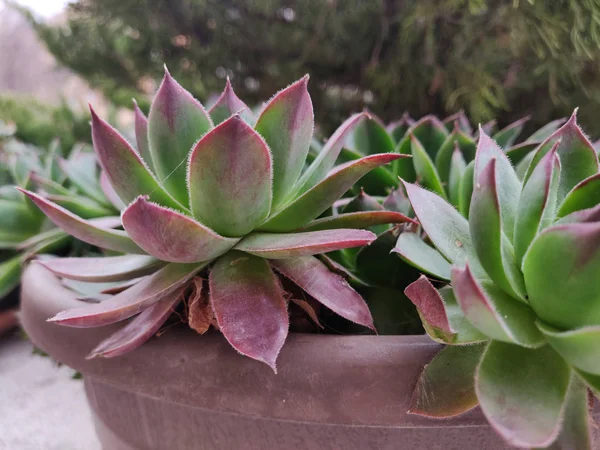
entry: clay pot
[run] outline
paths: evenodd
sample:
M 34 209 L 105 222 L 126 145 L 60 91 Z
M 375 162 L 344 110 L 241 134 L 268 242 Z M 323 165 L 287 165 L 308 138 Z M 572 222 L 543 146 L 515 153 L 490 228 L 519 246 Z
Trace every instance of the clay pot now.
M 265 365 L 237 354 L 218 332 L 201 336 L 186 327 L 173 327 L 135 351 L 117 358 L 86 360 L 85 356 L 101 340 L 117 329 L 121 324 L 93 329 L 75 329 L 48 323 L 46 319 L 65 309 L 80 305 L 72 292 L 65 288 L 55 276 L 36 263 L 26 269 L 22 282 L 22 321 L 26 331 L 35 344 L 56 359 L 83 373 L 86 391 L 100 439 L 106 449 L 294 450 L 481 449 L 491 450 L 508 448 L 487 424 L 479 409 L 451 420 L 435 420 L 406 414 L 413 388 L 422 368 L 441 347 L 424 336 L 351 336 L 290 334 L 279 358 L 277 376 Z

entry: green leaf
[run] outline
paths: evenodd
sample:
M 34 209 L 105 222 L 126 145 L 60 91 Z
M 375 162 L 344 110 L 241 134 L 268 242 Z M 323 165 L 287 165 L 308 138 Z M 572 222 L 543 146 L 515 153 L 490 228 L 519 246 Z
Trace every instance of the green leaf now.
M 386 131 L 391 135 L 395 142 L 399 141 L 403 138 L 407 131 L 415 122 L 409 115 L 408 112 L 404 112 L 400 120 L 391 123 L 386 126 Z
M 368 155 L 386 153 L 394 151 L 394 142 L 379 119 L 370 115 L 370 120 L 363 120 L 356 126 L 346 138 L 346 147 L 365 156 Z
M 486 347 L 486 343 L 469 346 L 450 346 L 441 350 L 430 363 L 426 365 L 417 382 L 411 400 L 409 413 L 428 417 L 443 418 L 453 417 L 465 413 L 478 405 L 478 400 L 475 393 L 474 378 L 476 368 Z
M 526 143 L 534 142 L 538 143 L 544 141 L 550 136 L 564 124 L 567 118 L 561 118 L 552 121 L 546 124 L 536 131 L 526 139 Z
M 23 262 L 22 255 L 17 255 L 0 263 L 0 300 L 14 290 L 19 285 L 21 274 L 21 266 Z
M 451 277 L 453 290 L 457 300 L 466 318 L 480 331 L 492 339 L 534 348 L 544 344 L 544 338 L 535 325 L 536 316 L 528 306 L 509 296 L 492 282 L 486 280 L 479 282 L 474 278 L 468 266 L 464 268 L 453 267 Z
M 407 132 L 407 136 L 412 135 L 417 138 L 432 160 L 435 160 L 437 152 L 445 141 L 448 135 L 448 133 L 445 127 L 435 116 L 427 115 L 422 118 L 413 125 Z
M 413 184 L 405 183 L 406 191 L 414 211 L 423 228 L 434 245 L 446 259 L 455 264 L 464 264 L 467 260 L 478 277 L 486 277 L 485 272 L 479 263 L 475 249 L 472 243 L 467 220 L 458 213 L 452 206 L 437 195 L 427 190 Z
M 564 412 L 571 371 L 565 361 L 548 346 L 535 349 L 529 349 L 496 341 L 492 341 L 485 352 L 476 375 L 476 391 L 482 411 L 495 430 L 511 445 L 522 447 L 545 447 L 554 442 L 559 433 Z
M 394 224 L 408 222 L 414 223 L 413 219 L 394 211 L 356 211 L 358 212 L 345 213 L 321 218 L 310 222 L 298 231 L 313 231 L 344 228 L 365 229 L 384 224 Z
M 524 259 L 523 268 L 530 305 L 545 323 L 560 329 L 572 329 L 589 325 L 593 326 L 600 323 L 600 278 L 598 274 L 600 270 L 600 222 L 575 223 L 556 225 L 545 230 L 533 241 Z
M 248 125 L 238 115 L 234 115 L 220 124 L 204 136 L 194 147 L 190 155 L 188 169 L 190 204 L 194 216 L 205 225 L 226 236 L 235 237 L 243 236 L 250 232 L 266 219 L 270 212 L 272 196 L 271 190 L 272 162 L 269 149 L 263 139 Z
M 555 350 L 560 355 L 573 366 L 588 373 L 596 375 L 600 375 L 600 326 L 589 326 L 567 331 L 561 331 L 542 322 L 538 322 L 537 326 L 544 335 L 547 341 Z
M 108 206 L 109 204 L 100 187 L 98 180 L 97 168 L 95 162 L 95 158 L 93 154 L 88 155 L 94 160 L 94 170 L 92 171 L 85 170 L 85 165 L 80 163 L 79 158 L 68 160 L 59 160 L 60 167 L 65 172 L 70 183 L 76 187 L 81 193 L 94 200 L 101 205 Z
M 272 153 L 273 171 L 273 208 L 278 207 L 284 202 L 298 179 L 303 168 L 308 153 L 313 131 L 314 120 L 312 103 L 307 89 L 308 75 L 301 79 L 275 95 L 264 108 L 257 121 L 255 129 L 265 139 Z
M 539 146 L 539 142 L 529 143 L 525 142 L 511 147 L 506 150 L 506 154 L 512 164 L 516 165 L 525 159 L 531 154 L 535 154 L 534 150 Z
M 447 189 L 450 201 L 456 208 L 460 208 L 460 187 L 463 175 L 467 166 L 465 161 L 459 148 L 457 146 L 452 155 Z
M 46 198 L 63 207 L 84 219 L 88 219 L 108 216 L 116 214 L 115 210 L 99 204 L 93 199 L 86 197 L 71 195 L 67 196 L 59 195 L 48 195 Z
M 151 106 L 148 119 L 148 130 L 149 146 L 155 172 L 165 189 L 182 205 L 187 206 L 188 202 L 188 195 L 186 181 L 186 163 L 193 144 L 208 131 L 213 127 L 212 120 L 202 105 L 187 91 L 173 79 L 165 67 L 165 74 L 160 86 Z M 149 194 L 154 191 L 139 191 L 125 199 L 115 184 L 111 173 L 107 170 L 112 183 L 123 200 L 128 204 L 136 195 Z M 156 199 L 152 200 L 164 205 L 170 205 Z
M 458 208 L 460 212 L 464 217 L 468 218 L 471 201 L 474 185 L 474 173 L 475 161 L 471 161 L 466 167 L 463 173 L 462 177 L 460 181 L 459 190 Z
M 216 126 L 229 118 L 235 114 L 239 114 L 248 124 L 254 124 L 254 119 L 252 113 L 245 103 L 235 94 L 228 76 L 225 88 L 213 106 L 209 109 L 209 113 L 215 125 Z
M 456 127 L 457 123 L 459 129 L 465 133 L 470 136 L 473 135 L 473 129 L 469 121 L 464 112 L 464 110 L 460 110 L 460 111 L 443 119 L 443 123 L 445 126 L 448 132 L 452 132 Z
M 450 274 L 451 264 L 444 258 L 440 252 L 425 243 L 418 234 L 405 231 L 401 233 L 392 251 L 398 254 L 404 260 L 421 271 L 442 280 L 450 281 Z
M 524 127 L 526 122 L 530 120 L 529 115 L 512 123 L 507 126 L 501 130 L 494 134 L 493 138 L 501 148 L 507 148 L 511 146 L 522 131 Z
M 417 183 L 424 187 L 429 189 L 439 194 L 442 198 L 446 199 L 446 194 L 439 176 L 433 162 L 417 138 L 410 134 L 411 144 L 411 150 L 412 158 L 417 176 Z
M 286 232 L 295 230 L 305 225 L 320 215 L 326 210 L 363 176 L 370 171 L 375 168 L 388 163 L 400 157 L 400 155 L 389 153 L 378 155 L 370 155 L 357 161 L 338 166 L 321 182 L 271 215 L 258 229 L 262 231 L 279 232 Z
M 148 140 L 148 121 L 146 117 L 139 107 L 136 101 L 134 99 L 134 126 L 137 145 L 137 151 L 138 153 L 149 168 L 153 168 L 153 163 Z
M 568 193 L 572 189 L 581 181 L 597 173 L 599 170 L 598 158 L 592 144 L 583 133 L 576 122 L 576 109 L 569 121 L 542 143 L 535 154 L 524 179 L 527 180 L 531 175 L 536 165 L 540 162 L 544 155 L 550 151 L 556 142 L 560 141 L 556 151 L 559 157 L 561 164 L 561 178 L 558 191 L 558 202 L 561 203 Z
M 535 156 L 535 152 L 531 151 L 520 161 L 516 164 L 515 171 L 519 179 L 524 182 L 526 174 L 529 169 L 529 167 Z
M 394 176 L 390 167 L 378 167 L 374 169 L 361 178 L 359 186 L 355 186 L 353 190 L 356 193 L 361 188 L 372 195 L 387 195 L 390 188 L 398 187 L 399 183 L 398 178 Z M 364 157 L 359 153 L 343 148 L 340 153 L 339 161 L 344 162 L 356 161 Z M 334 167 L 333 172 L 337 169 Z M 394 164 L 397 160 L 391 164 Z
M 567 195 L 558 209 L 557 217 L 563 217 L 573 212 L 593 207 L 600 204 L 600 172 L 587 178 L 576 185 Z
M 435 165 L 442 181 L 445 183 L 449 182 L 453 156 L 456 152 L 458 150 L 466 164 L 472 161 L 475 157 L 476 143 L 468 136 L 461 131 L 455 129 L 446 139 L 439 149 L 435 158 Z
M 552 223 L 556 207 L 556 199 L 560 174 L 560 162 L 554 149 L 545 156 L 535 169 L 522 190 L 517 210 L 517 216 L 515 226 L 514 242 L 515 256 L 520 268 L 524 255 L 532 241 L 538 233 Z

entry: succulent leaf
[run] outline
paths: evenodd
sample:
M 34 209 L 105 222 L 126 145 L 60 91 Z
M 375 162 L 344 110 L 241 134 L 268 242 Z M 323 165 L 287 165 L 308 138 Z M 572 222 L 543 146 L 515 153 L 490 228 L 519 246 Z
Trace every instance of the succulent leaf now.
M 480 173 L 477 179 L 472 197 L 469 215 L 469 225 L 471 237 L 479 260 L 489 277 L 502 289 L 511 296 L 525 301 L 524 281 L 516 262 L 513 249 L 505 235 L 501 217 L 501 211 L 499 195 L 499 184 L 497 180 L 499 169 L 496 158 L 492 158 L 487 165 Z
M 226 85 L 223 91 L 213 106 L 208 110 L 215 126 L 221 123 L 236 114 L 240 114 L 248 124 L 253 123 L 254 119 L 250 110 L 246 105 L 235 93 L 231 85 L 229 78 L 227 78 Z
M 449 200 L 456 208 L 460 208 L 460 187 L 463 175 L 467 166 L 461 151 L 457 144 L 457 146 L 452 154 L 449 172 L 447 187 Z
M 506 126 L 506 127 L 494 134 L 493 138 L 501 148 L 507 148 L 513 145 L 514 141 L 515 141 L 522 131 L 526 123 L 530 120 L 529 116 L 520 119 Z
M 59 164 L 61 168 L 66 174 L 70 182 L 78 188 L 83 194 L 99 203 L 99 204 L 107 206 L 108 204 L 107 200 L 102 191 L 98 182 L 97 171 L 94 155 L 89 155 L 93 160 L 94 158 L 93 171 L 86 171 L 84 165 L 76 159 L 67 160 L 59 159 Z
M 295 195 L 300 195 L 313 187 L 326 177 L 328 173 L 333 167 L 349 135 L 356 131 L 358 126 L 368 118 L 368 114 L 364 113 L 354 114 L 341 125 L 327 141 L 316 158 L 302 175 L 296 184 L 294 191 Z
M 471 161 L 466 167 L 463 173 L 460 181 L 459 190 L 459 204 L 458 209 L 463 216 L 468 218 L 471 200 L 474 187 L 474 179 L 475 161 Z
M 156 271 L 164 264 L 151 256 L 141 255 L 124 255 L 126 256 L 102 257 L 80 257 L 62 258 L 42 259 L 36 261 L 47 269 L 60 277 L 82 281 L 93 282 L 101 282 L 124 281 L 147 275 Z
M 412 160 L 414 165 L 418 184 L 439 194 L 442 198 L 446 199 L 446 194 L 442 184 L 441 180 L 433 162 L 424 148 L 414 135 L 410 135 Z
M 537 447 L 546 447 L 557 438 L 561 424 L 571 375 L 571 371 L 565 361 L 548 345 L 534 350 L 497 341 L 492 341 L 484 353 L 476 375 L 476 392 L 483 413 L 494 428 L 509 444 L 524 448 Z
M 386 130 L 381 120 L 367 113 L 369 120 L 362 120 L 349 134 L 346 139 L 346 147 L 363 155 L 369 155 L 393 152 L 395 143 Z
M 515 257 L 520 268 L 524 255 L 532 241 L 539 232 L 551 224 L 553 220 L 556 206 L 556 199 L 560 175 L 560 162 L 556 153 L 556 144 L 555 149 L 545 155 L 535 169 L 522 190 L 517 210 L 514 235 L 514 241 Z
M 333 272 L 322 262 L 311 256 L 299 257 L 270 261 L 271 265 L 279 272 L 289 279 L 318 301 L 339 315 L 353 322 L 367 327 L 374 330 L 373 320 L 368 307 L 360 295 L 354 291 L 343 277 Z
M 217 260 L 209 274 L 210 300 L 219 328 L 229 343 L 242 354 L 265 363 L 276 372 L 275 362 L 288 334 L 289 322 L 286 304 L 281 287 L 267 260 L 239 252 L 232 251 Z
M 407 135 L 412 135 L 417 138 L 432 160 L 435 159 L 437 151 L 443 144 L 448 136 L 448 132 L 443 124 L 435 116 L 427 115 L 419 120 L 407 131 Z
M 163 299 L 155 303 L 144 310 L 121 329 L 104 340 L 92 350 L 87 359 L 99 357 L 109 358 L 118 356 L 131 351 L 139 347 L 152 337 L 166 321 L 173 312 L 176 306 L 181 300 L 182 291 L 180 290 L 167 296 Z
M 515 166 L 525 159 L 530 153 L 536 153 L 532 150 L 536 150 L 540 143 L 538 142 L 525 142 L 511 147 L 506 150 L 506 154 L 510 161 Z
M 151 106 L 148 119 L 148 130 L 149 146 L 155 172 L 167 191 L 182 205 L 187 206 L 188 196 L 185 173 L 188 155 L 194 143 L 202 136 L 213 127 L 212 120 L 202 105 L 187 91 L 173 79 L 165 67 L 165 75 Z M 142 194 L 150 194 L 142 191 L 136 193 L 133 197 Z M 128 203 L 134 198 L 124 199 Z M 162 204 L 169 204 L 154 199 Z
M 387 224 L 392 224 L 408 222 L 415 223 L 414 220 L 398 212 L 392 211 L 356 211 L 358 212 L 345 213 L 333 216 L 324 217 L 310 222 L 298 231 L 315 231 L 344 228 L 361 229 L 365 229 L 373 226 Z
M 435 158 L 435 165 L 443 183 L 449 182 L 453 158 L 458 149 L 466 165 L 475 158 L 476 143 L 468 136 L 461 131 L 456 129 L 448 135 L 446 139 L 440 147 Z
M 524 179 L 527 180 L 531 175 L 535 167 L 541 160 L 545 154 L 551 150 L 556 142 L 560 142 L 556 150 L 561 162 L 561 178 L 558 191 L 558 202 L 561 203 L 571 189 L 575 187 L 578 183 L 595 174 L 599 171 L 599 167 L 598 158 L 593 146 L 586 136 L 583 133 L 576 121 L 576 110 L 569 120 L 563 126 L 544 141 L 537 150 Z
M 600 172 L 585 179 L 577 184 L 566 196 L 562 203 L 558 208 L 557 215 L 559 218 L 580 210 L 591 208 L 599 204 L 600 204 Z
M 396 187 L 398 188 L 393 188 L 389 194 L 384 201 L 383 204 L 383 208 L 389 211 L 395 211 L 407 215 L 412 215 L 412 208 L 409 200 L 406 195 L 403 187 Z
M 442 349 L 424 369 L 420 376 L 412 396 L 409 413 L 428 417 L 443 418 L 453 417 L 464 413 L 479 405 L 475 392 L 474 383 L 474 373 L 487 344 L 479 344 L 470 346 L 450 346 Z
M 544 338 L 535 325 L 536 317 L 532 310 L 526 305 L 509 296 L 493 283 L 486 280 L 479 282 L 474 278 L 468 266 L 464 268 L 452 267 L 452 287 L 457 300 L 466 318 L 480 331 L 495 340 L 518 344 L 522 346 L 534 348 L 544 344 Z
M 234 115 L 210 131 L 199 140 L 190 154 L 188 172 L 190 203 L 193 215 L 206 225 L 225 236 L 238 237 L 250 232 L 266 219 L 270 211 L 272 196 L 271 191 L 272 163 L 269 149 L 263 139 L 248 125 L 238 115 Z
M 268 259 L 278 259 L 312 255 L 348 248 L 364 246 L 372 242 L 377 237 L 371 232 L 366 230 L 344 229 L 289 233 L 252 233 L 243 238 L 235 247 L 238 250 Z
M 389 188 L 397 187 L 399 184 L 398 178 L 393 173 L 392 167 L 376 167 L 361 178 L 360 183 L 360 188 L 364 189 L 372 195 L 387 195 Z M 340 153 L 339 162 L 343 164 L 353 161 L 360 160 L 363 156 L 362 154 L 345 148 L 343 148 Z M 358 186 L 354 186 L 354 191 L 356 192 Z M 409 154 L 404 156 L 405 157 L 410 156 L 410 150 Z M 393 165 L 397 160 L 392 163 Z M 335 168 L 331 171 L 335 171 Z
M 122 292 L 110 298 L 99 303 L 92 303 L 85 306 L 71 309 L 61 312 L 48 321 L 79 328 L 96 327 L 118 322 L 133 316 L 160 301 L 173 295 L 207 264 L 195 264 L 168 264 L 163 268 Z
M 410 127 L 416 122 L 411 118 L 407 112 L 405 112 L 400 119 L 387 125 L 386 130 L 392 137 L 395 142 L 400 141 Z
M 442 280 L 450 281 L 450 274 L 451 264 L 444 258 L 440 252 L 426 244 L 420 236 L 414 233 L 404 231 L 399 236 L 395 246 L 392 251 L 398 254 L 411 265 L 428 274 Z
M 428 327 L 432 327 L 436 331 L 436 335 L 439 333 L 449 337 L 457 333 L 451 326 L 442 297 L 427 278 L 426 276 L 422 275 L 418 279 L 409 285 L 404 291 L 405 295 L 411 300 L 416 307 L 422 320 L 427 323 Z
M 178 212 L 148 201 L 146 197 L 138 197 L 122 214 L 123 226 L 131 238 L 143 249 L 153 256 L 163 261 L 182 263 L 189 263 L 211 260 L 223 254 L 234 246 L 240 239 L 224 237 L 209 228 L 189 217 Z
M 20 190 L 24 193 L 40 208 L 53 223 L 74 237 L 88 243 L 105 249 L 128 253 L 139 254 L 146 254 L 124 231 L 108 229 L 87 220 L 81 218 L 60 206 L 53 203 L 30 191 Z
M 415 213 L 418 219 L 429 238 L 442 255 L 452 263 L 459 264 L 469 261 L 471 267 L 477 277 L 486 277 L 485 271 L 481 267 L 472 243 L 467 220 L 463 217 L 449 204 L 436 194 L 413 184 L 405 183 L 405 187 Z
M 600 326 L 589 326 L 567 331 L 561 331 L 542 322 L 538 322 L 537 326 L 544 335 L 547 341 L 554 349 L 559 354 L 568 362 L 573 366 L 581 370 L 594 375 L 600 375 Z
M 101 171 L 99 178 L 100 187 L 105 196 L 117 211 L 122 211 L 126 206 L 112 186 L 108 177 L 104 171 Z
M 274 96 L 264 108 L 257 121 L 255 129 L 266 141 L 272 153 L 273 175 L 273 207 L 277 207 L 283 203 L 297 181 L 304 166 L 313 132 L 314 119 L 312 103 L 307 89 L 308 77 L 307 75 Z
M 279 232 L 293 231 L 305 225 L 323 213 L 335 200 L 339 198 L 355 183 L 368 172 L 375 168 L 400 158 L 401 155 L 388 153 L 377 155 L 371 155 L 335 168 L 330 173 L 324 180 L 270 216 L 265 223 L 257 228 L 262 231 Z
M 552 135 L 556 131 L 566 122 L 566 118 L 560 118 L 547 123 L 532 134 L 525 140 L 526 143 L 535 142 L 537 143 L 542 142 Z
M 72 194 L 67 196 L 50 194 L 52 195 L 46 195 L 45 198 L 66 209 L 84 219 L 88 219 L 109 216 L 114 214 L 114 210 L 110 208 L 101 205 L 97 202 L 88 197 L 74 195 Z
M 181 208 L 181 206 L 169 193 L 165 191 L 134 149 L 115 129 L 101 119 L 92 111 L 92 137 L 96 154 L 101 165 L 112 186 L 123 202 L 128 203 L 132 201 L 139 195 L 150 195 L 152 200 L 167 206 Z
M 0 298 L 3 298 L 16 288 L 19 284 L 21 275 L 21 266 L 23 262 L 23 258 L 22 255 L 16 255 L 0 263 Z
M 558 328 L 569 329 L 600 324 L 600 276 L 600 222 L 574 223 L 553 226 L 543 231 L 532 243 L 524 258 L 523 269 L 530 304 L 541 320 Z
M 137 151 L 138 153 L 149 168 L 153 168 L 153 163 L 148 140 L 148 120 L 137 104 L 134 99 L 134 126 L 137 145 Z

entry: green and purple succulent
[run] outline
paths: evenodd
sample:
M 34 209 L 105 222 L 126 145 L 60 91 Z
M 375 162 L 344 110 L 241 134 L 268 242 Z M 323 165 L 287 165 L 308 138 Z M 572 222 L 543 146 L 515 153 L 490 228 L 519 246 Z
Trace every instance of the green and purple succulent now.
M 397 223 L 411 220 L 400 213 L 382 210 L 341 214 L 335 217 L 319 217 L 367 172 L 404 157 L 393 153 L 373 154 L 334 168 L 347 134 L 366 117 L 363 113 L 351 117 L 335 132 L 312 163 L 305 165 L 314 128 L 312 103 L 307 90 L 308 76 L 276 94 L 255 118 L 235 94 L 229 82 L 220 98 L 209 112 L 166 72 L 147 117 L 136 107 L 136 149 L 92 111 L 92 133 L 95 152 L 109 182 L 121 201 L 127 205 L 121 215 L 123 231 L 100 227 L 41 196 L 25 191 L 32 201 L 57 225 L 82 241 L 120 253 L 116 256 L 97 258 L 59 258 L 40 262 L 61 277 L 89 282 L 121 281 L 131 286 L 105 301 L 66 310 L 49 321 L 71 327 L 98 327 L 132 318 L 122 329 L 97 346 L 89 356 L 112 357 L 134 349 L 153 336 L 183 299 L 190 310 L 189 317 L 214 324 L 237 351 L 273 367 L 289 329 L 288 302 L 293 300 L 286 287 L 290 285 L 345 319 L 373 329 L 371 313 L 361 296 L 341 277 L 315 256 L 323 252 L 368 245 L 376 236 L 363 228 L 385 223 Z M 304 301 L 304 308 L 312 314 L 310 306 Z
M 405 181 L 404 185 L 416 216 L 426 235 L 426 241 L 417 233 L 402 233 L 395 247 L 398 253 L 433 279 L 423 276 L 408 287 L 405 292 L 417 307 L 427 332 L 433 339 L 447 345 L 424 370 L 416 386 L 410 409 L 412 413 L 435 417 L 449 417 L 463 413 L 478 405 L 497 432 L 512 445 L 525 448 L 539 447 L 591 449 L 586 387 L 600 395 L 600 178 L 598 158 L 593 146 L 577 125 L 575 113 L 569 120 L 534 149 L 522 178 L 518 176 L 506 152 L 481 129 L 474 157 L 472 195 L 467 219 L 438 193 Z

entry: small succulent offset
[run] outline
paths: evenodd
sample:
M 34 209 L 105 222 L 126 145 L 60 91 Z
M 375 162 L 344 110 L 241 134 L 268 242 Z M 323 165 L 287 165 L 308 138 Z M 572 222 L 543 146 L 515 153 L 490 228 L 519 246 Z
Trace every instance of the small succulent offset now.
M 366 245 L 376 237 L 364 228 L 379 224 L 409 220 L 404 215 L 388 211 L 361 212 L 318 218 L 361 177 L 375 168 L 403 157 L 396 154 L 376 154 L 333 168 L 348 132 L 366 116 L 362 113 L 351 117 L 337 130 L 314 161 L 305 166 L 313 131 L 313 111 L 305 77 L 273 96 L 255 121 L 244 103 L 235 95 L 229 82 L 219 100 L 208 112 L 166 72 L 147 117 L 136 108 L 137 150 L 92 111 L 92 135 L 95 152 L 108 179 L 120 199 L 128 205 L 121 214 L 123 230 L 108 230 L 94 225 L 32 192 L 26 193 L 51 220 L 81 241 L 126 254 L 102 258 L 66 258 L 42 261 L 45 266 L 62 277 L 91 282 L 118 281 L 129 282 L 131 287 L 106 300 L 59 313 L 51 322 L 74 327 L 96 327 L 135 317 L 122 329 L 97 346 L 89 356 L 115 356 L 140 346 L 162 326 L 179 302 L 189 293 L 189 317 L 203 317 L 208 309 L 209 317 L 236 350 L 275 368 L 276 359 L 289 331 L 287 303 L 293 300 L 283 287 L 291 283 L 340 316 L 372 329 L 372 317 L 363 299 L 345 280 L 313 255 L 335 250 Z
M 397 246 L 402 256 L 436 279 L 452 283 L 437 289 L 424 275 L 404 291 L 417 307 L 429 335 L 435 340 L 449 345 L 426 367 L 417 384 L 411 406 L 412 413 L 436 417 L 447 417 L 463 413 L 479 404 L 484 414 L 500 435 L 513 445 L 526 448 L 554 445 L 558 448 L 591 448 L 588 426 L 587 388 L 600 395 L 600 174 L 597 154 L 577 124 L 575 112 L 569 121 L 535 149 L 522 180 L 518 177 L 505 152 L 481 130 L 475 155 L 473 192 L 467 220 L 438 194 L 409 183 L 404 183 L 414 211 L 433 248 L 414 234 L 402 233 Z
M 427 115 L 416 121 L 405 114 L 401 119 L 386 126 L 376 117 L 372 116 L 372 120 L 361 122 L 348 136 L 345 149 L 341 152 L 341 159 L 345 161 L 353 160 L 372 153 L 389 152 L 410 155 L 413 158 L 397 160 L 389 166 L 376 169 L 361 181 L 361 185 L 370 195 L 386 195 L 390 190 L 399 186 L 398 176 L 407 182 L 414 182 L 436 193 L 454 205 L 464 216 L 468 215 L 472 178 L 477 137 L 479 131 L 474 132 L 464 113 L 460 112 L 442 120 L 432 115 Z M 527 155 L 545 139 L 564 123 L 566 119 L 560 119 L 550 122 L 523 141 L 515 144 L 529 118 L 525 117 L 494 133 L 493 137 L 504 150 L 513 164 L 517 165 L 517 173 L 524 171 L 529 165 Z M 494 129 L 494 122 L 482 126 L 483 131 L 489 133 Z

